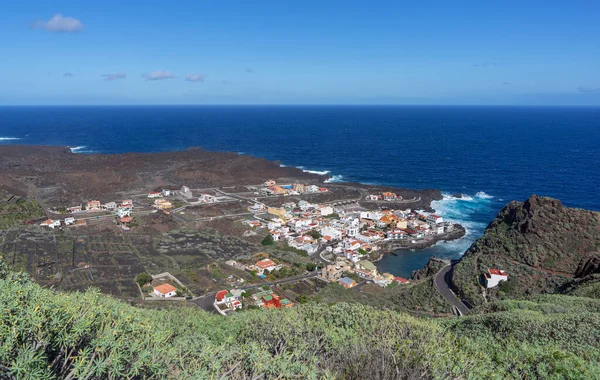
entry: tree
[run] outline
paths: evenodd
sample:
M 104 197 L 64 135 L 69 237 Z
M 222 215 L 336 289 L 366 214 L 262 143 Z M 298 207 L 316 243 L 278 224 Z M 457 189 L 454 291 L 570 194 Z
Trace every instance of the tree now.
M 152 281 L 152 276 L 148 273 L 147 272 L 143 272 L 136 276 L 136 279 L 135 279 L 139 286 L 142 287 Z
M 261 243 L 263 246 L 267 246 L 274 245 L 275 243 L 273 236 L 269 234 L 261 241 Z
M 306 264 L 306 270 L 311 272 L 315 270 L 317 265 L 315 264 L 317 263 L 310 262 Z
M 306 234 L 310 236 L 314 239 L 318 239 L 322 237 L 322 236 L 318 231 L 314 230 L 311 230 L 306 233 Z

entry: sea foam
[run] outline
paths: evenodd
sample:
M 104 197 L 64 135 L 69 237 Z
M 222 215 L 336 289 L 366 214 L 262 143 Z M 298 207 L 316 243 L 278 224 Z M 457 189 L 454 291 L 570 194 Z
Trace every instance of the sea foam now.
M 327 183 L 344 182 L 343 177 L 342 175 L 334 175 L 332 176 L 323 182 Z
M 20 138 L 14 137 L 0 137 L 0 141 L 7 141 L 16 140 L 20 140 Z

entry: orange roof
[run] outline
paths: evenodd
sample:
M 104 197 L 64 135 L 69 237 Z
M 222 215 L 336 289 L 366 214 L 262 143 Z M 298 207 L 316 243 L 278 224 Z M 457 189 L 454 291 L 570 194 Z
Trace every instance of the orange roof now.
M 493 275 L 506 276 L 508 276 L 508 273 L 506 271 L 497 269 L 489 269 L 488 272 Z
M 133 221 L 133 218 L 129 216 L 125 216 L 121 218 L 120 217 L 120 222 L 123 223 L 129 223 Z
M 407 283 L 408 283 L 410 282 L 406 279 L 399 277 L 395 277 L 394 280 L 395 281 L 406 284 Z
M 262 269 L 277 265 L 271 260 L 269 259 L 264 259 L 259 261 L 256 264 L 256 266 Z
M 154 287 L 154 291 L 155 290 L 162 294 L 166 294 L 177 290 L 173 285 L 167 283 Z

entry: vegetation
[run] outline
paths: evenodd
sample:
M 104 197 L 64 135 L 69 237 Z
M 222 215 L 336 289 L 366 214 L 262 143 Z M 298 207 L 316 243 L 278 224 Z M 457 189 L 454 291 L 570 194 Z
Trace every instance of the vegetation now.
M 261 242 L 262 245 L 265 246 L 270 246 L 275 244 L 275 242 L 273 236 L 269 234 L 270 235 L 265 236 L 265 237 Z
M 317 264 L 313 262 L 310 262 L 306 264 L 306 270 L 310 272 L 314 271 L 316 269 L 317 265 Z
M 139 286 L 142 288 L 147 284 L 151 282 L 152 282 L 153 278 L 152 277 L 149 273 L 145 272 L 138 274 L 135 279 Z
M 30 201 L 20 200 L 13 203 L 0 203 L 0 229 L 5 229 L 20 225 L 27 221 L 41 218 L 45 215 L 42 208 L 37 201 Z
M 314 239 L 319 239 L 323 236 L 316 230 L 311 230 L 305 233 L 310 236 Z
M 377 310 L 364 305 L 340 303 L 332 306 L 311 303 L 284 310 L 259 310 L 233 314 L 227 318 L 186 307 L 169 310 L 154 310 L 133 307 L 91 289 L 85 292 L 59 293 L 40 287 L 23 274 L 9 271 L 0 263 L 0 342 L 0 377 L 55 378 L 215 378 L 223 376 L 230 378 L 321 378 L 362 378 L 366 372 L 372 379 L 405 378 L 465 378 L 474 376 L 482 378 L 598 378 L 600 374 L 600 301 L 568 296 L 548 296 L 520 301 L 504 301 L 481 308 L 476 315 L 464 318 L 420 319 L 387 310 Z

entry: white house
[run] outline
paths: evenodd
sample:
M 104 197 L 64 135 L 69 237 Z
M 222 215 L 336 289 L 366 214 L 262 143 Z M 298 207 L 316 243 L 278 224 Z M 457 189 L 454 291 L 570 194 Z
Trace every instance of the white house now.
M 160 297 L 162 297 L 167 298 L 176 296 L 177 289 L 172 285 L 167 283 L 154 287 L 154 294 Z
M 366 197 L 367 200 L 376 201 L 381 200 L 382 198 L 382 196 L 380 195 L 371 194 Z
M 486 286 L 487 288 L 491 288 L 496 286 L 502 281 L 507 281 L 508 279 L 508 274 L 506 271 L 497 269 L 488 269 L 488 273 L 485 273 L 485 278 Z
M 273 230 L 277 228 L 280 228 L 282 224 L 281 223 L 281 222 L 270 221 L 269 223 L 268 221 L 267 227 L 269 230 Z
M 199 197 L 199 201 L 205 203 L 215 203 L 217 199 L 216 198 L 216 197 L 209 194 L 204 193 Z
M 40 225 L 46 227 L 48 227 L 54 229 L 55 227 L 59 227 L 61 223 L 60 220 L 56 220 L 48 219 L 47 220 L 41 223 Z
M 349 260 L 356 263 L 356 262 L 360 261 L 360 259 L 358 253 L 354 251 L 350 250 L 346 250 L 345 253 L 345 257 Z
M 113 201 L 111 202 L 106 203 L 102 206 L 107 210 L 113 210 L 117 208 L 117 206 L 116 202 Z
M 339 230 L 329 226 L 320 229 L 320 234 L 323 236 L 329 236 L 334 240 L 340 240 L 342 237 L 342 232 Z
M 432 226 L 432 227 L 434 234 L 443 234 L 445 229 L 443 225 L 434 225 L 436 226 Z
M 369 220 L 378 221 L 382 218 L 383 214 L 379 212 L 375 211 L 364 211 L 360 213 L 360 218 Z
M 75 218 L 71 217 L 67 217 L 67 219 L 66 217 L 64 221 L 66 226 L 71 225 L 75 223 Z
M 159 192 L 151 192 L 148 194 L 148 198 L 157 198 L 162 196 L 163 195 Z
M 333 214 L 333 208 L 330 206 L 323 206 L 319 209 L 321 216 L 327 216 Z
M 440 216 L 433 214 L 431 214 L 426 217 L 426 222 L 431 225 L 434 225 L 443 223 L 443 218 Z
M 162 195 L 165 196 L 171 196 L 171 190 L 167 189 L 163 189 L 162 191 Z
M 188 186 L 182 186 L 182 187 L 179 192 L 182 196 L 188 199 L 192 198 L 192 193 Z
M 117 216 L 120 218 L 127 216 L 131 216 L 131 209 L 127 207 L 128 208 L 123 208 L 121 207 L 117 209 Z
M 306 192 L 312 193 L 316 193 L 319 192 L 319 187 L 315 185 L 311 185 L 306 188 Z
M 387 232 L 387 238 L 389 239 L 398 240 L 402 240 L 407 238 L 407 234 L 405 231 L 401 230 L 394 230 Z

